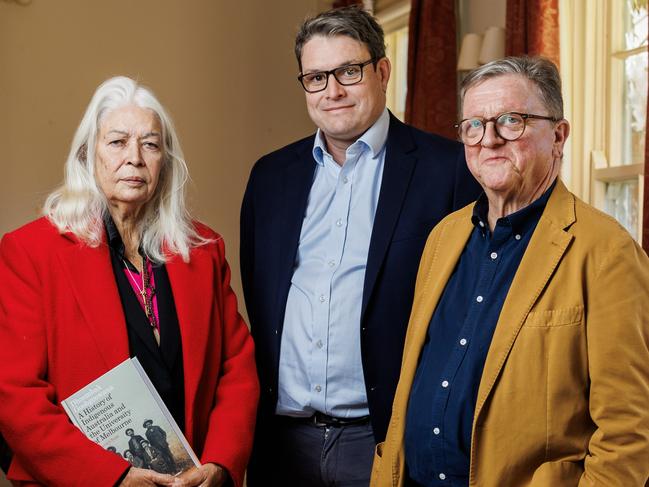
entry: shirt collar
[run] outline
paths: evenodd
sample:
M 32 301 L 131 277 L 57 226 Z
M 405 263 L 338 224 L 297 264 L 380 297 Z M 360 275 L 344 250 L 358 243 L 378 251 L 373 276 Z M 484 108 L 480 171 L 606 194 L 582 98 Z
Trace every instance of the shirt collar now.
M 108 244 L 110 248 L 116 252 L 120 259 L 124 259 L 125 246 L 117 228 L 110 214 L 111 213 L 106 212 L 103 220 L 106 231 L 107 239 Z
M 552 192 L 556 185 L 557 177 L 547 190 L 537 199 L 527 206 L 507 216 L 498 219 L 496 224 L 511 226 L 513 234 L 524 234 L 535 226 L 544 210 L 548 200 Z M 478 199 L 473 209 L 472 222 L 475 227 L 485 236 L 488 232 L 488 200 L 486 194 L 483 192 Z
M 108 245 L 111 250 L 115 252 L 120 261 L 128 266 L 131 271 L 138 272 L 136 267 L 125 258 L 125 246 L 115 223 L 110 214 L 107 211 L 103 220 L 106 231 Z M 145 256 L 141 248 L 138 251 L 141 256 Z
M 388 109 L 385 107 L 378 120 L 347 149 L 347 153 L 357 151 L 359 152 L 368 147 L 372 158 L 376 158 L 384 148 L 387 140 L 390 119 Z M 324 139 L 324 135 L 319 127 L 315 137 L 312 153 L 315 160 L 320 166 L 324 165 L 324 155 L 328 153 L 326 149 L 326 143 Z

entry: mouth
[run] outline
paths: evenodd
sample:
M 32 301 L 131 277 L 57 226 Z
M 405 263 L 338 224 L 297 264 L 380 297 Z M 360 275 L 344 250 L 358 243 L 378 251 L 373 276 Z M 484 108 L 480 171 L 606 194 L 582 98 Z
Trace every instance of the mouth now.
M 143 177 L 132 176 L 130 177 L 121 178 L 120 181 L 130 186 L 140 186 L 146 183 L 146 182 Z
M 506 161 L 507 159 L 506 157 L 502 156 L 492 156 L 482 161 L 482 164 L 489 165 L 493 165 L 500 164 Z
M 343 106 L 337 106 L 325 108 L 324 107 L 323 111 L 328 112 L 335 112 L 353 108 L 353 105 L 345 105 Z

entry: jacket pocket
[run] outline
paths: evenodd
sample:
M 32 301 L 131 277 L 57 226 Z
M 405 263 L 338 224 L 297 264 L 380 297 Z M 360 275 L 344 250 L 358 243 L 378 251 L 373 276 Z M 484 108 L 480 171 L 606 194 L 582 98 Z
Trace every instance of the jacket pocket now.
M 582 305 L 573 307 L 548 310 L 530 311 L 522 326 L 529 328 L 541 328 L 578 325 L 582 323 L 584 318 L 584 307 Z

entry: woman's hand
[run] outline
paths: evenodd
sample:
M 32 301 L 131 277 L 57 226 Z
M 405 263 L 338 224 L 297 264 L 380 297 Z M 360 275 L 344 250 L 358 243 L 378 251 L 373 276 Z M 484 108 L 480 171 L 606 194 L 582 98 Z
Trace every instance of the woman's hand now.
M 174 487 L 219 487 L 223 486 L 228 478 L 227 470 L 220 466 L 212 463 L 208 463 L 198 468 L 191 469 L 175 479 Z
M 144 487 L 167 486 L 174 486 L 175 485 L 176 478 L 170 475 L 159 473 L 151 470 L 133 467 L 131 467 L 126 476 L 118 487 Z

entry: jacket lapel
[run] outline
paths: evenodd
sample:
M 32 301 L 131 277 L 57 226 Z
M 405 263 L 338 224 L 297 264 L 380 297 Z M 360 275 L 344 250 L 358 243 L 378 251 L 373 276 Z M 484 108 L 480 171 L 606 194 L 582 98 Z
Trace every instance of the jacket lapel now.
M 446 220 L 435 229 L 424 250 L 422 258 L 422 266 L 418 272 L 416 289 L 404 347 L 401 371 L 392 409 L 390 427 L 399 433 L 392 435 L 388 433 L 383 452 L 392 451 L 399 452 L 392 457 L 391 471 L 394 479 L 403 475 L 404 456 L 403 449 L 403 436 L 406 422 L 407 406 L 422 350 L 433 313 L 454 270 L 474 227 L 470 219 L 474 204 L 455 213 L 452 220 Z
M 548 283 L 553 273 L 573 238 L 565 229 L 575 222 L 574 199 L 560 180 L 557 185 L 536 228 L 512 282 L 510 289 L 502 308 L 485 363 L 479 388 L 474 419 L 474 429 L 484 405 L 504 365 L 527 315 Z
M 215 277 L 213 263 L 208 253 L 199 247 L 191 252 L 191 258 L 189 263 L 183 262 L 181 256 L 175 256 L 168 261 L 166 265 L 178 318 L 182 345 L 184 374 L 186 432 L 190 443 L 193 430 L 193 423 L 195 404 L 195 399 L 206 357 L 213 355 L 207 351 L 209 329 L 213 318 L 212 314 L 219 311 L 212 309 L 215 289 L 214 282 Z
M 421 290 L 417 290 L 413 301 L 413 311 L 404 349 L 404 367 L 407 360 L 415 361 L 412 364 L 412 379 L 418 362 L 434 311 L 455 268 L 460 258 L 474 227 L 471 221 L 471 216 L 474 204 L 459 211 L 452 222 L 445 223 L 435 249 L 425 248 L 424 257 L 430 252 L 434 252 L 434 256 L 428 265 L 423 276 L 425 280 Z M 423 278 L 418 275 L 418 279 Z
M 383 262 L 397 222 L 416 162 L 416 158 L 412 153 L 416 147 L 414 142 L 405 125 L 399 121 L 390 113 L 390 125 L 388 134 L 385 159 L 379 199 L 377 208 L 369 248 L 364 283 L 361 319 L 362 320 L 378 274 Z
M 313 136 L 304 142 L 295 152 L 295 160 L 289 163 L 283 170 L 283 183 L 282 205 L 280 211 L 283 217 L 280 222 L 281 230 L 275 234 L 278 239 L 279 257 L 276 303 L 275 309 L 277 309 L 276 322 L 281 332 L 284 310 L 294 268 L 301 230 L 314 175 L 316 165 L 311 152 L 313 145 Z
M 63 271 L 69 283 L 82 315 L 84 324 L 88 327 L 95 339 L 98 351 L 108 370 L 117 365 L 129 357 L 128 339 L 124 314 L 113 271 L 108 247 L 103 243 L 97 248 L 88 247 L 69 234 L 63 236 L 73 241 L 74 245 L 60 251 L 59 256 Z

